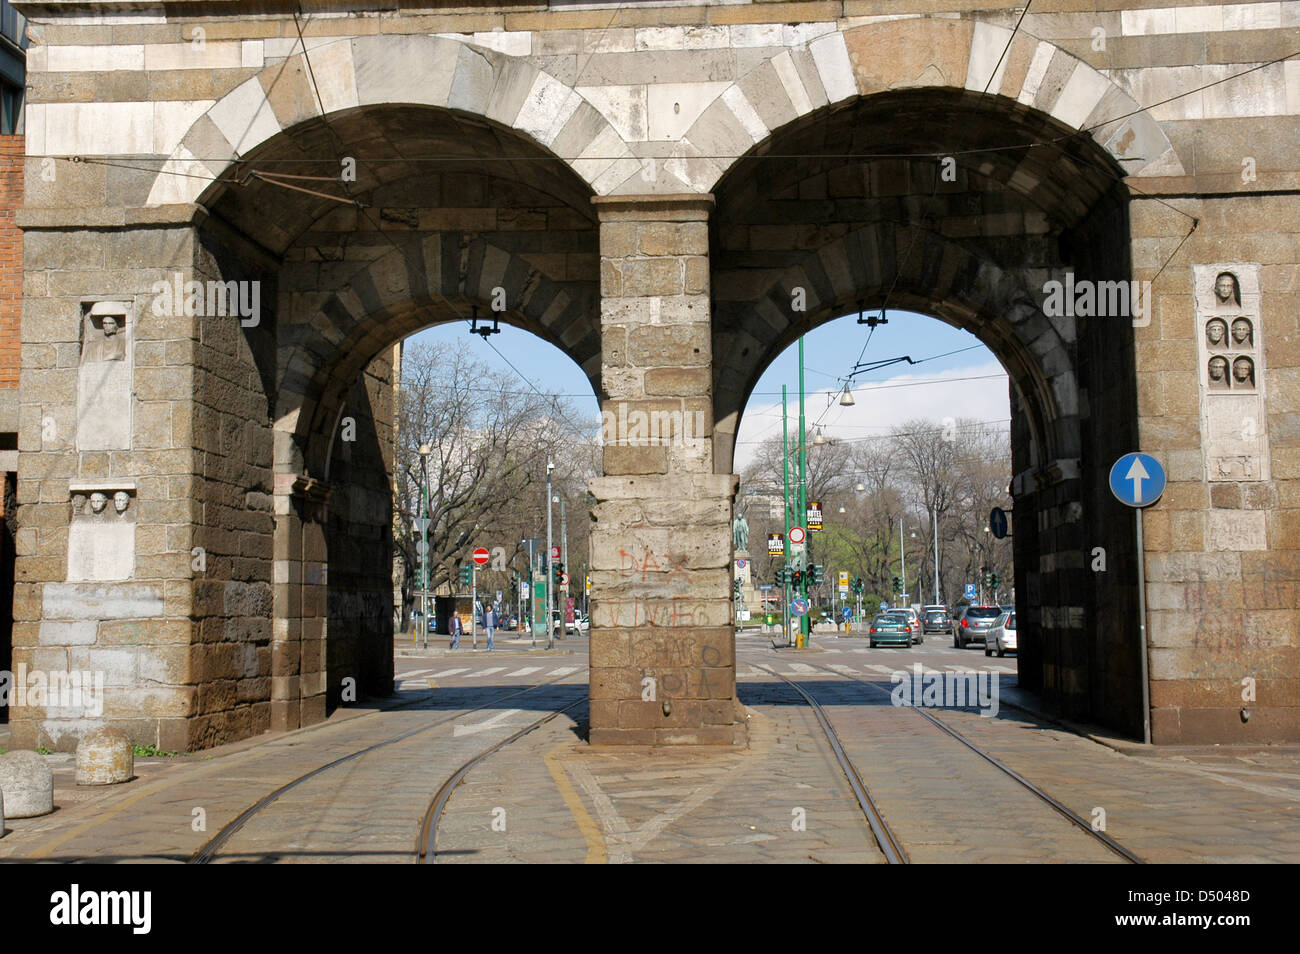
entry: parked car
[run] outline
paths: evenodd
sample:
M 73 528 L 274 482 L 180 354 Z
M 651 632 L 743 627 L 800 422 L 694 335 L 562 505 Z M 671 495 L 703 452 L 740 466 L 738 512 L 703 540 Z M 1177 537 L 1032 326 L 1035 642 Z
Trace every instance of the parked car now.
M 1013 611 L 1003 613 L 999 618 L 995 626 L 989 630 L 985 640 L 985 655 L 989 656 L 996 652 L 997 657 L 1004 657 L 1006 652 L 1010 651 L 1018 654 L 1017 645 L 1016 615 Z
M 964 648 L 970 642 L 987 642 L 988 634 L 1004 613 L 999 606 L 980 606 L 970 605 L 953 624 L 953 645 L 957 648 Z
M 937 633 L 944 633 L 950 631 L 952 626 L 952 621 L 945 607 L 924 607 L 922 625 L 924 634 Z
M 912 645 L 914 636 L 911 624 L 907 617 L 900 613 L 888 612 L 877 615 L 872 621 L 869 634 L 870 646 L 874 648 L 882 644 L 899 645 L 908 647 Z
M 588 633 L 590 624 L 588 617 L 582 613 L 575 613 L 575 617 L 573 622 L 566 625 L 567 631 L 579 634 Z

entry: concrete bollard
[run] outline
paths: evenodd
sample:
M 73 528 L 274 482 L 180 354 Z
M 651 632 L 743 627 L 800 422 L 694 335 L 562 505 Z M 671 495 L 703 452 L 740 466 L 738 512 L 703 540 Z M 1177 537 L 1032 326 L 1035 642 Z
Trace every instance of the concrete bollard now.
M 0 756 L 0 791 L 10 818 L 23 818 L 39 816 L 53 812 L 53 788 L 52 771 L 42 756 L 32 751 L 16 751 Z
M 123 731 L 111 726 L 103 726 L 90 731 L 80 739 L 75 755 L 75 780 L 77 785 L 109 785 L 129 781 L 133 775 L 133 746 Z

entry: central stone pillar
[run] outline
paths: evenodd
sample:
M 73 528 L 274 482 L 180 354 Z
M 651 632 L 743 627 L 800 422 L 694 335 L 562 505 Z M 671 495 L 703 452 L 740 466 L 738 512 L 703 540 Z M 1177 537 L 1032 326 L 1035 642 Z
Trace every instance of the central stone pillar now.
M 603 457 L 604 476 L 593 481 L 590 741 L 594 744 L 734 744 L 746 738 L 743 710 L 736 701 L 733 608 L 731 590 L 732 514 L 737 478 L 713 473 L 712 424 L 712 368 L 707 219 L 713 203 L 712 196 L 601 197 L 594 200 L 600 215 Z

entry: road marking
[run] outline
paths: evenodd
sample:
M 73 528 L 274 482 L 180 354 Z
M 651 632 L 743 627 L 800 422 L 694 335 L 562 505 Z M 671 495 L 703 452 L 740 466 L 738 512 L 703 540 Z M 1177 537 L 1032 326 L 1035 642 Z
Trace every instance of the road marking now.
M 469 671 L 468 667 L 447 670 L 434 674 L 429 678 L 443 678 L 465 672 Z
M 598 827 L 587 811 L 576 791 L 571 784 L 563 767 L 556 759 L 556 753 L 568 747 L 570 743 L 561 743 L 543 757 L 549 771 L 587 844 L 587 853 L 584 864 L 608 864 L 608 855 L 604 840 Z
M 521 710 L 515 709 L 508 709 L 490 717 L 481 723 L 471 724 L 455 724 L 452 736 L 457 737 L 476 734 L 491 729 L 501 727 L 500 723 L 507 718 Z
M 552 670 L 548 675 L 558 677 L 567 675 L 579 671 L 580 667 L 575 666 L 573 667 L 563 667 Z
M 806 664 L 796 663 L 789 663 L 791 671 L 785 675 L 798 674 L 814 674 L 818 671 L 813 667 Z
M 890 674 L 893 670 L 884 666 L 876 664 L 872 664 L 865 667 L 877 673 L 886 674 Z
M 414 679 L 432 674 L 435 669 L 423 669 L 406 672 L 401 672 L 396 674 L 397 678 L 401 680 L 405 680 Z
M 516 677 L 528 675 L 532 673 L 540 671 L 543 667 L 526 667 L 506 675 L 509 677 Z
M 503 671 L 508 667 L 492 667 L 476 671 L 465 677 L 466 678 L 476 678 L 491 675 Z
M 1009 667 L 997 665 L 990 665 L 988 668 L 993 671 L 1009 674 L 1015 674 L 1017 670 Z
M 826 667 L 841 674 L 850 676 L 854 676 L 858 675 L 857 671 L 848 666 L 840 664 L 830 664 Z

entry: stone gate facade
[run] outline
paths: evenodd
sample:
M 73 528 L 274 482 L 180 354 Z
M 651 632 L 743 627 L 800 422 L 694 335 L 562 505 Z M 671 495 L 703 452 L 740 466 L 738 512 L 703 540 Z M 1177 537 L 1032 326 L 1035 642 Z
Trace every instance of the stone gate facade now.
M 1092 9 L 1052 0 L 1026 14 L 997 2 L 950 6 L 925 0 L 409 7 L 400 11 L 327 1 L 302 18 L 285 2 L 18 3 L 31 22 L 27 147 L 14 662 L 44 672 L 103 671 L 109 686 L 102 715 L 48 705 L 14 711 L 14 741 L 69 748 L 87 724 L 105 718 L 167 748 L 197 747 L 322 719 L 349 678 L 365 693 L 392 691 L 389 576 L 392 344 L 420 328 L 504 305 L 502 318 L 559 347 L 585 370 L 611 421 L 644 412 L 676 423 L 666 443 L 610 433 L 593 488 L 592 742 L 733 743 L 745 735 L 737 699 L 730 578 L 734 438 L 745 402 L 767 363 L 814 325 L 888 301 L 972 331 L 1003 361 L 1012 381 L 1016 580 L 1022 636 L 1021 679 L 1061 712 L 1141 734 L 1136 580 L 1145 575 L 1153 736 L 1158 743 L 1300 739 L 1300 406 L 1300 197 L 1300 59 L 1300 3 L 1158 6 L 1099 0 Z M 1170 473 L 1166 496 L 1144 515 L 1146 554 L 1136 554 L 1131 516 L 1107 491 L 1109 464 L 1133 448 L 1156 454 Z M 647 675 L 661 687 L 653 703 L 641 697 Z

